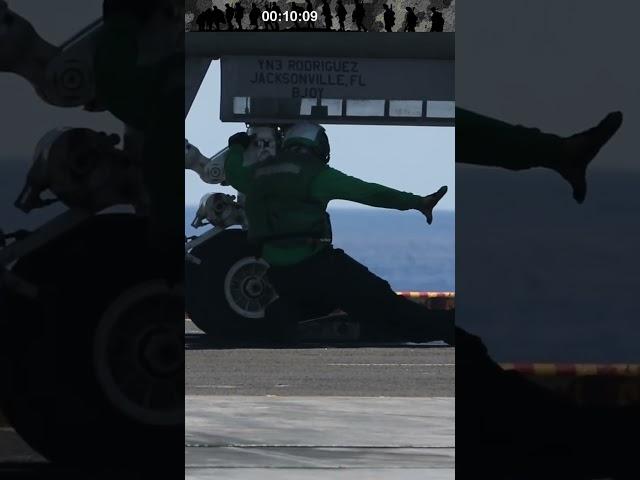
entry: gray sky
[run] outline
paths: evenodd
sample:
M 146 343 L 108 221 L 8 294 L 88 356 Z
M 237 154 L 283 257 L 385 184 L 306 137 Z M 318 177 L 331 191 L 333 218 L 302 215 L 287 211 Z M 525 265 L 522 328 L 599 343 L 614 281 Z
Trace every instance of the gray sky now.
M 63 126 L 79 126 L 120 133 L 122 129 L 121 124 L 109 114 L 84 112 L 80 108 L 68 109 L 49 106 L 38 97 L 29 83 L 16 75 L 0 72 L 0 92 L 2 103 L 3 126 L 7 122 L 0 135 L 1 154 L 3 158 L 19 159 L 26 162 L 31 158 L 36 144 L 45 133 L 51 129 Z M 94 20 L 101 16 L 102 0 L 59 0 L 54 3 L 31 0 L 8 0 L 9 8 L 30 21 L 38 33 L 46 40 L 56 45 L 60 44 Z M 7 117 L 8 113 L 12 114 L 9 121 Z
M 640 8 L 639 2 L 616 2 L 610 6 L 595 0 L 539 1 L 513 0 L 509 1 L 485 0 L 481 2 L 467 2 L 457 10 L 456 59 L 456 98 L 458 106 L 474 109 L 482 113 L 560 134 L 570 134 L 592 126 L 611 110 L 621 109 L 625 116 L 623 126 L 595 162 L 595 168 L 640 169 L 636 151 L 637 133 L 640 129 L 640 67 L 633 54 Z
M 623 110 L 624 125 L 596 157 L 588 176 L 589 192 L 583 206 L 572 201 L 569 186 L 556 173 L 541 169 L 513 172 L 492 168 L 458 167 L 457 176 L 459 191 L 456 216 L 457 310 L 456 323 L 483 337 L 491 354 L 501 361 L 638 362 L 640 335 L 640 310 L 635 287 L 640 264 L 637 248 L 640 240 L 638 184 L 640 180 L 637 140 L 640 123 L 640 67 L 634 55 L 640 6 L 639 2 L 613 2 L 606 4 L 592 0 L 565 0 L 510 1 L 488 0 L 466 3 L 457 10 L 456 55 L 456 98 L 458 105 L 513 122 L 564 135 L 594 126 L 609 110 Z M 490 147 L 477 145 L 478 155 L 488 154 Z
M 440 204 L 441 209 L 453 210 L 455 203 L 455 174 L 454 170 L 455 144 L 454 127 L 422 127 L 326 125 L 331 145 L 331 166 L 362 179 L 413 193 L 424 195 L 431 193 L 442 185 L 449 185 L 449 191 Z M 213 61 L 185 122 L 186 138 L 200 149 L 203 154 L 210 156 L 226 146 L 229 135 L 245 129 L 243 123 L 224 123 L 219 120 L 220 90 L 219 86 L 220 70 L 218 61 Z M 232 189 L 204 184 L 195 173 L 188 170 L 185 174 L 185 203 L 197 204 L 203 194 L 215 191 L 226 191 L 233 194 Z M 331 203 L 331 207 L 359 207 L 351 202 L 336 201 Z

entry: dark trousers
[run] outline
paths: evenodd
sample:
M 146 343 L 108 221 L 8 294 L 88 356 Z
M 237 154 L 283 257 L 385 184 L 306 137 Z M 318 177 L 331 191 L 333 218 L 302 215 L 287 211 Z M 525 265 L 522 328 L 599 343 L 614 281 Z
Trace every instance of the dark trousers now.
M 637 407 L 612 407 L 580 406 L 528 380 L 518 373 L 503 370 L 490 357 L 480 338 L 456 327 L 456 471 L 458 478 L 593 478 L 621 475 L 636 469 L 635 453 L 639 446 L 640 412 Z
M 521 170 L 534 167 L 558 165 L 563 156 L 562 145 L 562 138 L 556 135 L 542 132 L 538 129 L 511 124 L 469 111 L 458 107 L 456 111 L 456 162 L 476 165 L 501 167 L 511 170 Z M 478 145 L 483 145 L 482 149 L 478 149 Z
M 282 325 L 290 325 L 315 312 L 328 313 L 338 307 L 359 323 L 366 337 L 385 340 L 405 339 L 427 341 L 442 340 L 452 344 L 454 325 L 452 312 L 431 311 L 420 305 L 396 294 L 387 282 L 347 255 L 343 250 L 328 247 L 298 264 L 285 267 L 270 267 L 268 275 L 280 298 L 268 307 L 267 315 Z

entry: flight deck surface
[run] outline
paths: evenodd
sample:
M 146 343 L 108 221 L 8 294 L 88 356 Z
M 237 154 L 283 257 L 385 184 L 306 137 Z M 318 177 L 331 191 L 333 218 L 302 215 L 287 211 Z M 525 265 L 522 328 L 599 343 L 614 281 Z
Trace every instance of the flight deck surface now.
M 187 320 L 185 326 L 185 422 L 185 478 L 300 479 L 332 478 L 341 479 L 453 479 L 455 460 L 454 384 L 455 350 L 435 344 L 303 344 L 294 348 L 272 348 L 267 345 L 215 346 Z

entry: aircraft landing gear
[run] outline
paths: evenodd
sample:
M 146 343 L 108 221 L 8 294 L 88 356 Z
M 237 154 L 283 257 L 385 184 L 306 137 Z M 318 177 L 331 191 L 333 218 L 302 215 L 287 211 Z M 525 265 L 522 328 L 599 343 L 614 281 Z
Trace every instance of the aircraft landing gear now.
M 184 422 L 184 366 L 182 313 L 184 309 L 181 293 L 164 282 L 162 274 L 142 248 L 131 248 L 132 238 L 146 238 L 146 223 L 139 216 L 121 215 L 96 215 L 21 258 L 12 268 L 13 274 L 38 287 L 38 297 L 32 300 L 3 289 L 2 306 L 3 329 L 1 354 L 0 405 L 10 423 L 32 448 L 57 464 L 77 464 L 140 465 L 163 458 L 174 458 L 181 445 Z
M 185 268 L 185 296 L 187 313 L 195 325 L 215 340 L 234 340 L 256 338 L 262 338 L 270 326 L 265 316 L 265 307 L 275 299 L 276 294 L 265 275 L 268 269 L 267 263 L 256 257 L 257 249 L 248 244 L 245 232 L 237 228 L 223 231 L 194 248 L 190 251 L 191 255 L 199 260 L 199 264 L 187 260 Z

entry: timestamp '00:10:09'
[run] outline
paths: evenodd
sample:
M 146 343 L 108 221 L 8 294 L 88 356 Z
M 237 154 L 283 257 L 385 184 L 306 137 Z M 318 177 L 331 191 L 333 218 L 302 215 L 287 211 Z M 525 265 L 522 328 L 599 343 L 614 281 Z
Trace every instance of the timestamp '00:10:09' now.
M 288 21 L 295 22 L 300 20 L 304 22 L 313 21 L 313 22 L 317 21 L 318 15 L 317 11 L 304 11 L 300 13 L 293 11 L 286 11 L 283 13 L 278 13 L 275 11 L 268 11 L 264 10 L 266 11 L 262 11 L 262 21 L 265 22 Z

